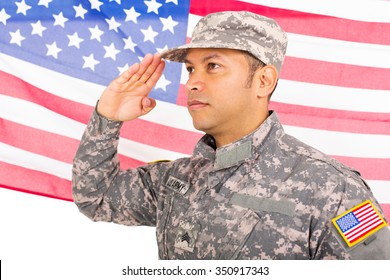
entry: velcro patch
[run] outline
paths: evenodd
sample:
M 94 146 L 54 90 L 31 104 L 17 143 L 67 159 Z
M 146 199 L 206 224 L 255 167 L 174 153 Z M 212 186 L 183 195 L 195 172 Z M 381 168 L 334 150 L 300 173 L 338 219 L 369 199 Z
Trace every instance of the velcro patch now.
M 361 241 L 387 225 L 387 224 L 381 215 L 369 199 L 345 212 L 332 220 L 333 224 L 349 247 L 351 247 L 357 244 Z

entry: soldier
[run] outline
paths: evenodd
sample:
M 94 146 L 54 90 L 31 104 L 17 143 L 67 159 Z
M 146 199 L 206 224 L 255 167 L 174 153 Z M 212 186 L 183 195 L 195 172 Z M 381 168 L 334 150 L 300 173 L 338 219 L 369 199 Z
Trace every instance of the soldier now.
M 159 255 L 160 259 L 390 259 L 390 232 L 380 207 L 369 188 L 358 172 L 347 167 L 285 133 L 276 113 L 268 110 L 269 99 L 276 88 L 287 45 L 287 35 L 273 19 L 247 12 L 223 12 L 211 14 L 201 19 L 195 28 L 190 43 L 156 55 L 147 55 L 140 64 L 135 64 L 111 83 L 104 91 L 85 131 L 75 158 L 73 168 L 73 197 L 80 211 L 93 220 L 113 222 L 128 225 L 147 225 L 156 227 Z M 196 146 L 191 157 L 147 165 L 125 171 L 120 170 L 117 149 L 120 129 L 123 122 L 135 119 L 151 111 L 157 104 L 148 95 L 165 68 L 162 58 L 185 63 L 189 76 L 186 86 L 188 109 L 195 127 L 205 133 Z

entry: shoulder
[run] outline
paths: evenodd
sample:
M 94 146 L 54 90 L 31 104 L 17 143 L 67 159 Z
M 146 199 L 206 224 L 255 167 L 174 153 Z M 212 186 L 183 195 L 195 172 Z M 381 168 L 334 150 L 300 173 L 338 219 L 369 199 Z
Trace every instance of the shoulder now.
M 277 140 L 282 153 L 288 157 L 295 160 L 297 164 L 302 165 L 302 167 L 306 167 L 310 172 L 322 174 L 321 177 L 327 180 L 330 178 L 338 178 L 339 180 L 352 181 L 357 181 L 361 184 L 363 184 L 361 176 L 359 172 L 353 168 L 346 165 L 311 146 L 288 134 L 283 133 L 283 135 Z

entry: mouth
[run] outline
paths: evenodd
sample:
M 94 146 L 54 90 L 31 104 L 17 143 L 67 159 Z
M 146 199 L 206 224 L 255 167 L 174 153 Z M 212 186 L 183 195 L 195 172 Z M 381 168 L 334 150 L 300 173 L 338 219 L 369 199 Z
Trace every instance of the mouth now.
M 208 105 L 208 104 L 198 100 L 189 100 L 187 104 L 188 105 L 188 109 L 193 110 L 199 109 L 203 108 Z

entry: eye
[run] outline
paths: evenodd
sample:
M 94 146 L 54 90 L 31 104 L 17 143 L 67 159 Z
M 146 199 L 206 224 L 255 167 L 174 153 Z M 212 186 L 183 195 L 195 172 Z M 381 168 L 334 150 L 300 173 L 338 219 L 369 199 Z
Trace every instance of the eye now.
M 220 65 L 215 63 L 209 63 L 208 66 L 209 71 L 210 70 L 217 69 L 221 66 Z
M 190 74 L 194 72 L 194 67 L 190 66 L 187 66 L 186 68 L 188 73 Z

